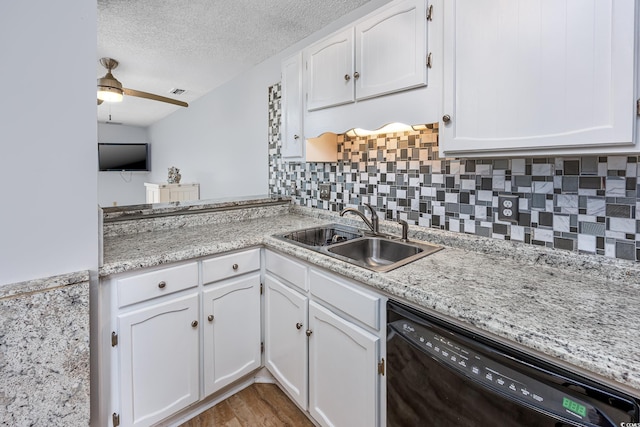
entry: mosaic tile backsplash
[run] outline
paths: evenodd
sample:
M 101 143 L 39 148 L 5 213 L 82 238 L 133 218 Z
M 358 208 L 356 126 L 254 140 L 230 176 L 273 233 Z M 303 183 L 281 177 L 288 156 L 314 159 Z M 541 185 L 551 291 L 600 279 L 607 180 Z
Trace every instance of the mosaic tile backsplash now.
M 636 220 L 640 194 L 638 156 L 468 159 L 440 158 L 438 154 L 438 124 L 428 126 L 426 130 L 362 137 L 338 136 L 338 161 L 334 163 L 293 162 L 284 160 L 280 155 L 280 85 L 276 84 L 269 89 L 269 186 L 271 195 L 292 196 L 299 205 L 334 211 L 369 203 L 383 216 L 389 219 L 402 218 L 413 224 L 567 250 L 629 260 L 640 260 L 640 221 Z M 518 223 L 498 221 L 498 195 L 509 194 L 518 196 Z M 319 198 L 319 183 L 331 183 L 331 198 L 327 202 Z

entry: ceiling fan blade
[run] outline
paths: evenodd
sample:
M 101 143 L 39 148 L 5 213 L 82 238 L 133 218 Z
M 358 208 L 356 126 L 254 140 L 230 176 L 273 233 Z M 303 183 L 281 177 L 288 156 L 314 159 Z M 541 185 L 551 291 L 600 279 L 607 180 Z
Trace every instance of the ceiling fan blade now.
M 123 87 L 123 91 L 125 95 L 132 96 L 154 100 L 172 104 L 184 107 L 188 107 L 188 103 L 169 98 L 149 93 L 132 89 L 124 88 Z

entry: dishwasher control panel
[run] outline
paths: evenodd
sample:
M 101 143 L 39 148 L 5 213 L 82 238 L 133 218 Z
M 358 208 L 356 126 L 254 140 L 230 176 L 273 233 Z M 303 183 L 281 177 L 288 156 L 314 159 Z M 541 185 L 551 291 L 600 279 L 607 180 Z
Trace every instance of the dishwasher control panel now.
M 403 319 L 389 324 L 390 328 L 436 360 L 458 372 L 473 381 L 504 396 L 545 413 L 553 414 L 582 425 L 610 425 L 600 423 L 602 417 L 598 410 L 591 404 L 516 371 L 488 357 L 437 332 L 422 325 Z

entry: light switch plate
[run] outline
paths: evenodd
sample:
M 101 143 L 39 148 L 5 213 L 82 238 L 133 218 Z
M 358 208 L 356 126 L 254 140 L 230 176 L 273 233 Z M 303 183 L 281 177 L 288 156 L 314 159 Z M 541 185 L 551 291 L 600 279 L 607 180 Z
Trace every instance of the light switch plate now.
M 320 199 L 323 200 L 330 200 L 331 186 L 331 184 L 325 183 L 323 184 L 319 184 Z
M 512 195 L 498 195 L 498 220 L 511 222 L 516 223 L 518 222 L 518 208 L 519 204 L 518 200 L 518 196 Z

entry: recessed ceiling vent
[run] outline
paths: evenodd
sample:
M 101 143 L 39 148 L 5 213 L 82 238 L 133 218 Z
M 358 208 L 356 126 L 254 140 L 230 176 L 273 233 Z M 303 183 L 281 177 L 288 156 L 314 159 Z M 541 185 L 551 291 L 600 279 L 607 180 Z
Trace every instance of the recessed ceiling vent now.
M 187 90 L 176 88 L 170 90 L 170 93 L 176 95 L 181 95 L 185 93 L 186 91 Z

